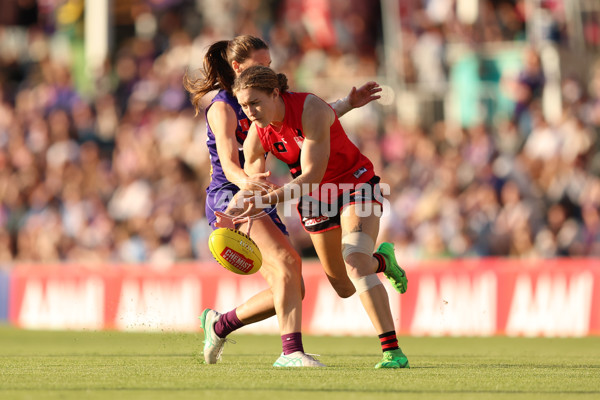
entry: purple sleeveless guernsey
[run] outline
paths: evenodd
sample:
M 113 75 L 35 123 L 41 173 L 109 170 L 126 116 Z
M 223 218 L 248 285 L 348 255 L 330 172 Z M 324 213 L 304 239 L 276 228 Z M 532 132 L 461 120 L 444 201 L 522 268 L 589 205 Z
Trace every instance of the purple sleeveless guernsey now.
M 210 183 L 206 190 L 207 194 L 205 209 L 206 216 L 211 227 L 216 230 L 214 223 L 216 222 L 215 211 L 225 211 L 230 201 L 239 190 L 238 186 L 228 181 L 223 171 L 217 150 L 215 136 L 208 122 L 207 114 L 210 107 L 216 102 L 221 101 L 231 106 L 237 117 L 236 138 L 239 145 L 238 153 L 240 166 L 244 168 L 244 157 L 242 147 L 247 135 L 250 125 L 250 121 L 233 95 L 224 90 L 220 90 L 212 100 L 210 104 L 205 110 L 205 118 L 207 122 L 207 144 L 209 152 L 211 164 L 211 178 Z M 287 231 L 284 225 L 274 209 L 270 210 L 266 210 L 271 218 L 281 231 L 287 235 Z

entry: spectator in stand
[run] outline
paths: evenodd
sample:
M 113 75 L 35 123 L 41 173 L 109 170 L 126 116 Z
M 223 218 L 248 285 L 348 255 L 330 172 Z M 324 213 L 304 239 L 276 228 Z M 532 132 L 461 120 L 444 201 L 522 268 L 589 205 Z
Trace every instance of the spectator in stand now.
M 519 126 L 522 132 L 528 131 L 529 125 L 526 123 L 529 118 L 529 111 L 534 103 L 540 102 L 546 81 L 542 67 L 540 57 L 536 50 L 532 48 L 528 48 L 524 50 L 523 63 L 523 68 L 516 79 L 514 91 L 515 101 L 516 102 L 513 119 Z

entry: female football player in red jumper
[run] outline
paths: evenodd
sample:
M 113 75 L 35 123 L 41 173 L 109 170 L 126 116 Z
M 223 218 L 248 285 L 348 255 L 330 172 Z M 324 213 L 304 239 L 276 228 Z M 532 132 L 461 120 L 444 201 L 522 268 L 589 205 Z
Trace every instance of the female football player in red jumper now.
M 219 90 L 205 110 L 211 167 L 211 181 L 207 190 L 206 215 L 213 229 L 219 226 L 219 218 L 227 218 L 223 213 L 240 188 L 253 188 L 257 181 L 263 187 L 265 174 L 248 176 L 243 172 L 244 160 L 241 147 L 246 137 L 250 122 L 231 92 L 235 77 L 250 65 L 270 65 L 271 61 L 268 47 L 264 41 L 254 36 L 242 35 L 230 40 L 219 41 L 210 46 L 204 58 L 203 77 L 194 80 L 186 77 L 183 84 L 191 94 L 193 104 L 199 112 L 201 99 L 212 90 Z M 282 339 L 283 355 L 274 365 L 299 366 L 323 366 L 319 362 L 304 353 L 301 338 L 302 293 L 301 260 L 288 238 L 286 229 L 274 209 L 269 209 L 266 216 L 253 219 L 251 237 L 255 240 L 263 255 L 263 265 L 260 271 L 271 287 L 259 293 L 231 311 L 221 314 L 211 309 L 203 310 L 201 322 L 205 337 L 204 356 L 206 364 L 215 364 L 220 357 L 227 335 L 245 325 L 263 320 L 277 314 Z M 379 86 L 372 81 L 357 89 L 353 88 L 346 99 L 338 101 L 333 105 L 340 116 L 354 107 L 360 107 L 378 98 Z M 340 296 L 347 297 L 354 293 L 354 288 L 347 278 L 331 282 Z
M 252 66 L 242 72 L 235 81 L 233 91 L 244 112 L 253 121 L 244 144 L 245 172 L 250 176 L 265 172 L 265 152 L 270 152 L 289 166 L 293 180 L 285 185 L 261 195 L 245 198 L 249 208 L 245 213 L 301 196 L 298 208 L 305 228 L 309 233 L 321 260 L 339 260 L 338 265 L 345 265 L 345 272 L 359 294 L 361 302 L 379 336 L 384 357 L 375 368 L 408 368 L 408 360 L 399 347 L 387 292 L 375 273 L 382 271 L 401 294 L 406 290 L 407 282 L 404 271 L 397 264 L 392 243 L 383 243 L 374 254 L 379 227 L 383 198 L 379 189 L 379 178 L 375 174 L 372 164 L 348 138 L 335 113 L 329 105 L 311 93 L 287 93 L 287 77 L 263 66 Z

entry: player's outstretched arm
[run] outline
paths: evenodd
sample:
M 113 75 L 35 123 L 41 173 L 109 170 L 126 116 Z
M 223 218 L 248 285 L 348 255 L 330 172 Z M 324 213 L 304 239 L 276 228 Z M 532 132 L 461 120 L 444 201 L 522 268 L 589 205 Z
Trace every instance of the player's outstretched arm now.
M 361 86 L 360 88 L 352 87 L 349 94 L 344 98 L 330 104 L 339 118 L 352 109 L 361 107 L 381 97 L 379 94 L 382 90 L 378 83 L 371 81 Z

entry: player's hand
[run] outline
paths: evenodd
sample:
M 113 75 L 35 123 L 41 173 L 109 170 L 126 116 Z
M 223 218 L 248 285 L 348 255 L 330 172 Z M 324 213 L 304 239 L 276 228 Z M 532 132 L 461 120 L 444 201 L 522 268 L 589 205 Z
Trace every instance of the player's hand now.
M 266 181 L 269 176 L 271 175 L 271 171 L 267 171 L 265 172 L 258 173 L 251 175 L 249 175 L 247 179 L 248 182 L 255 182 Z
M 267 193 L 261 196 L 257 195 L 243 198 L 243 205 L 244 211 L 240 214 L 236 215 L 233 219 L 233 223 L 236 224 L 246 222 L 248 218 L 255 217 L 264 214 L 264 209 L 271 206 L 270 201 L 270 193 Z
M 244 218 L 234 217 L 218 211 L 216 211 L 215 215 L 217 219 L 214 225 L 218 228 L 222 228 L 237 229 L 242 227 L 235 225 L 241 224 L 247 223 L 247 229 L 246 234 L 250 235 L 252 224 L 252 217 L 248 216 Z
M 227 228 L 234 229 L 235 225 L 233 221 L 233 217 L 219 211 L 215 211 L 216 220 L 215 225 L 216 227 L 221 228 Z
M 382 89 L 379 84 L 373 81 L 371 81 L 366 83 L 359 88 L 353 87 L 350 92 L 348 96 L 349 105 L 353 108 L 358 108 L 363 106 L 381 97 L 378 93 L 382 91 Z
M 244 206 L 246 207 L 244 212 L 237 216 L 232 219 L 233 223 L 236 224 L 246 222 L 252 214 L 256 212 L 256 206 L 255 201 L 258 196 L 252 196 L 254 197 L 249 197 L 244 199 Z
M 274 190 L 279 187 L 266 179 L 272 174 L 269 170 L 265 172 L 251 175 L 239 186 L 242 191 L 249 191 L 266 192 L 270 190 Z

